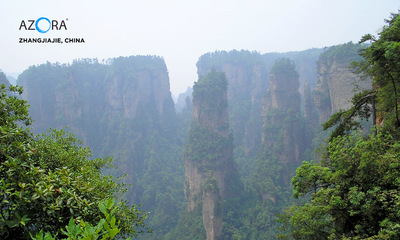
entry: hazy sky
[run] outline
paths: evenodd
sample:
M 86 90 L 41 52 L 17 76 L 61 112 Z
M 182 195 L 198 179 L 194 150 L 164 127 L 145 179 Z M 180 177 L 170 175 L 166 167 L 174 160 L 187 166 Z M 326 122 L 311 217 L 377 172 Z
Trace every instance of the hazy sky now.
M 262 53 L 304 50 L 309 48 L 330 46 L 351 41 L 356 42 L 366 33 L 376 34 L 393 11 L 397 13 L 400 8 L 400 0 L 247 0 L 204 0 L 200 1 L 182 0 L 149 0 L 133 1 L 123 0 L 105 1 L 95 0 L 66 1 L 44 0 L 0 0 L 0 69 L 7 73 L 20 73 L 29 66 L 50 62 L 68 63 L 77 58 L 94 58 L 103 59 L 134 55 L 158 55 L 164 57 L 169 71 L 172 93 L 176 95 L 184 91 L 197 80 L 196 63 L 199 57 L 204 53 L 217 50 L 245 49 Z M 34 31 L 18 30 L 22 20 L 37 19 L 44 16 L 51 20 L 66 21 L 67 30 L 51 31 L 44 34 Z M 84 38 L 85 44 L 48 44 L 18 43 L 20 37 L 27 38 L 62 38 L 71 37 Z

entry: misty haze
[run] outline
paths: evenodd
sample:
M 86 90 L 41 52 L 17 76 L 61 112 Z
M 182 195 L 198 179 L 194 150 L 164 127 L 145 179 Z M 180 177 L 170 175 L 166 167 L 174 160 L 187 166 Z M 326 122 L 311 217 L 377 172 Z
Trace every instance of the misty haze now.
M 304 12 L 295 12 L 302 5 L 289 0 L 272 4 L 251 1 L 247 3 L 222 1 L 214 4 L 208 3 L 158 2 L 152 13 L 159 23 L 147 22 L 149 11 L 141 12 L 125 1 L 118 7 L 100 3 L 97 10 L 86 3 L 73 15 L 68 13 L 75 5 L 68 4 L 54 15 L 48 13 L 55 5 L 44 6 L 39 12 L 28 16 L 25 8 L 13 16 L 6 12 L 2 25 L 11 31 L 0 43 L 3 54 L 0 73 L 1 94 L 0 109 L 0 170 L 1 178 L 0 239 L 169 239 L 227 239 L 399 239 L 400 155 L 400 19 L 398 3 L 343 3 L 349 8 L 330 3 L 326 6 L 338 11 L 333 20 L 342 23 L 340 12 L 347 21 L 375 10 L 376 14 L 367 21 L 380 17 L 373 29 L 350 25 L 342 33 L 334 23 L 317 33 L 323 24 L 330 24 L 332 19 L 319 21 L 318 17 L 330 11 L 318 3 L 303 3 Z M 75 22 L 81 15 L 97 19 L 100 9 L 114 17 L 105 20 Z M 43 17 L 33 31 L 18 28 L 21 22 L 36 21 Z M 51 29 L 52 19 L 65 23 L 65 28 L 57 32 Z M 143 18 L 142 22 L 134 22 L 133 12 Z M 9 9 L 18 9 L 22 5 L 7 3 Z M 16 22 L 15 26 L 5 25 L 5 19 Z M 143 2 L 143 10 L 154 9 Z M 307 23 L 314 33 L 305 32 Z M 180 14 L 172 10 L 182 5 Z M 28 39 L 23 43 L 17 43 L 20 38 Z M 68 43 L 65 39 L 79 39 Z

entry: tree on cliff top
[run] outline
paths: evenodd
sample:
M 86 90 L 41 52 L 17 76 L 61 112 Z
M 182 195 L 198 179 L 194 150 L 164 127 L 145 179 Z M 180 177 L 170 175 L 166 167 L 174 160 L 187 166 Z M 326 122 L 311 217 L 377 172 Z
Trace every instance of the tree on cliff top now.
M 193 98 L 200 101 L 204 101 L 208 104 L 212 105 L 219 96 L 225 92 L 226 93 L 228 87 L 228 83 L 224 72 L 216 72 L 214 68 L 210 73 L 203 77 L 198 81 L 194 83 L 193 90 Z M 225 107 L 224 105 L 220 107 Z
M 63 131 L 52 130 L 42 136 L 34 137 L 27 127 L 31 122 L 26 101 L 20 100 L 17 96 L 22 93 L 22 88 L 10 86 L 7 93 L 4 85 L 1 85 L 0 108 L 0 191 L 2 198 L 0 204 L 0 239 L 30 239 L 30 234 L 35 234 L 41 230 L 48 233 L 57 234 L 73 218 L 78 222 L 83 221 L 93 224 L 97 224 L 101 217 L 101 209 L 97 208 L 102 199 L 108 199 L 119 196 L 125 191 L 124 185 L 119 183 L 110 176 L 104 176 L 100 173 L 102 168 L 111 166 L 111 158 L 90 160 L 91 150 L 79 146 L 79 140 Z M 146 215 L 134 206 L 130 207 L 126 202 L 121 201 L 115 211 L 116 220 L 122 229 L 122 233 L 135 236 L 144 226 L 144 219 Z
M 373 77 L 373 84 L 377 91 L 378 112 L 382 112 L 385 119 L 389 124 L 393 122 L 396 128 L 400 128 L 399 111 L 398 107 L 399 103 L 400 73 L 400 14 L 392 14 L 391 18 L 385 22 L 389 25 L 384 26 L 377 39 L 370 34 L 364 35 L 360 42 L 372 41 L 371 46 L 366 49 L 361 54 L 364 58 L 359 64 L 359 70 L 365 74 Z
M 293 75 L 296 77 L 298 77 L 299 76 L 296 70 L 294 69 L 296 69 L 294 61 L 288 58 L 281 58 L 276 60 L 270 72 L 272 74 L 282 74 Z

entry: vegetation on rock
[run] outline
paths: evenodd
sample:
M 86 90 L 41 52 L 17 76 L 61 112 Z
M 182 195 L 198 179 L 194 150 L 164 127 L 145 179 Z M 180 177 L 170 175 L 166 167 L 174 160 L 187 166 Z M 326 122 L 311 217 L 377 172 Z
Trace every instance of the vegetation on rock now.
M 326 129 L 337 125 L 329 141 L 329 146 L 325 148 L 320 162 L 305 162 L 297 170 L 296 176 L 291 180 L 294 186 L 293 197 L 298 198 L 303 197 L 310 198 L 310 202 L 291 206 L 280 218 L 285 232 L 281 236 L 282 238 L 297 239 L 398 239 L 400 235 L 398 228 L 400 219 L 400 211 L 398 204 L 400 193 L 399 181 L 400 177 L 398 169 L 400 163 L 399 150 L 400 145 L 399 138 L 398 106 L 399 102 L 397 92 L 400 77 L 399 70 L 400 14 L 393 14 L 379 34 L 379 39 L 368 34 L 363 37 L 361 42 L 372 40 L 371 45 L 361 52 L 363 59 L 355 64 L 356 70 L 365 77 L 372 77 L 374 86 L 372 90 L 359 93 L 354 96 L 351 109 L 337 113 L 324 125 Z M 361 127 L 357 120 L 361 118 L 368 118 L 372 115 L 375 125 L 372 134 L 362 136 L 357 130 Z
M 94 224 L 100 220 L 101 212 L 97 206 L 103 199 L 118 197 L 126 191 L 124 184 L 120 184 L 117 179 L 102 174 L 101 170 L 106 167 L 111 167 L 112 158 L 103 158 L 91 159 L 91 153 L 89 148 L 80 147 L 80 142 L 72 134 L 68 134 L 64 131 L 50 130 L 46 134 L 39 136 L 34 136 L 27 127 L 31 124 L 26 101 L 20 100 L 18 95 L 22 93 L 22 88 L 10 86 L 7 93 L 4 85 L 1 85 L 0 106 L 0 173 L 1 177 L 0 190 L 2 196 L 0 220 L 0 235 L 2 239 L 29 239 L 31 234 L 35 234 L 42 231 L 52 234 L 61 234 L 61 229 L 68 225 L 71 217 L 78 221 L 83 221 Z M 122 233 L 135 236 L 143 230 L 146 214 L 138 210 L 136 206 L 129 206 L 126 201 L 120 201 L 115 209 L 115 219 L 119 221 Z

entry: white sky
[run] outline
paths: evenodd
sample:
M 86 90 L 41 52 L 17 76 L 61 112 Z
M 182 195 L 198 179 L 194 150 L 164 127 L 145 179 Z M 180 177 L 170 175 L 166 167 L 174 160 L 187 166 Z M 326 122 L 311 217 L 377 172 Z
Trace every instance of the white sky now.
M 204 53 L 217 50 L 245 49 L 262 53 L 304 50 L 309 48 L 330 46 L 351 41 L 356 42 L 366 33 L 376 34 L 393 11 L 397 13 L 400 8 L 400 0 L 233 0 L 204 0 L 200 1 L 182 0 L 116 0 L 112 1 L 76 0 L 63 1 L 49 0 L 0 0 L 0 68 L 6 73 L 20 73 L 31 65 L 53 62 L 67 63 L 78 58 L 94 58 L 103 59 L 134 55 L 158 55 L 164 57 L 169 71 L 172 93 L 176 96 L 197 80 L 196 63 L 199 57 Z M 45 34 L 34 31 L 19 30 L 21 20 L 37 19 L 43 17 L 60 21 L 66 19 L 67 31 L 50 31 Z M 18 44 L 19 37 L 51 37 L 83 37 L 87 43 L 81 44 Z

